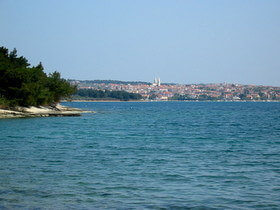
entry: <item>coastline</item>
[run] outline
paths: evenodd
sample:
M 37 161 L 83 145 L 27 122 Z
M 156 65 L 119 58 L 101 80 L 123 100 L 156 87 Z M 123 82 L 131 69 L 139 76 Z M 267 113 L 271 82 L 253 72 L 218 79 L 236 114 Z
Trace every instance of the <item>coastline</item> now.
M 60 102 L 280 102 L 279 100 L 130 100 L 126 101 L 118 100 L 73 100 L 67 101 L 69 100 L 64 100 Z
M 120 100 L 87 100 L 81 99 L 83 100 L 69 100 L 71 101 L 65 100 L 60 101 L 63 102 L 149 102 L 151 101 L 143 100 L 130 100 L 126 101 Z
M 81 116 L 82 113 L 94 113 L 94 111 L 89 111 L 83 110 L 76 108 L 69 107 L 58 104 L 59 105 L 53 106 L 47 106 L 33 107 L 35 106 L 27 107 L 16 107 L 12 109 L 0 109 L 0 119 L 11 118 L 20 118 L 39 117 L 48 117 L 69 116 Z

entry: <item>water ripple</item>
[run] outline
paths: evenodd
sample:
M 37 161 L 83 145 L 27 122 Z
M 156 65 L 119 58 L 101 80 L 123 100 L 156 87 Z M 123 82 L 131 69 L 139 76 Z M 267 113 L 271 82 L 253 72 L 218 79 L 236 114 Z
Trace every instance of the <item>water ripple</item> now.
M 96 114 L 86 114 L 78 118 L 36 118 L 13 120 L 0 120 L 0 209 L 252 209 L 280 209 L 280 203 L 280 120 L 280 103 L 197 103 L 187 102 L 137 103 L 104 103 L 73 103 L 69 105 L 98 111 Z

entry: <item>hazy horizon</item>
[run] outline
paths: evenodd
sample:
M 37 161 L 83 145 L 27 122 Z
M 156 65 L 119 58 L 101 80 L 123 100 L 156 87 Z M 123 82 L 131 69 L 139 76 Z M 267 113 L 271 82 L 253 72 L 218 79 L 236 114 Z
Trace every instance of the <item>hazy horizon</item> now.
M 32 65 L 36 65 L 41 61 L 47 73 L 58 70 L 64 78 L 82 80 L 112 80 L 152 82 L 155 77 L 160 77 L 163 83 L 193 84 L 202 83 L 229 83 L 280 86 L 280 61 L 279 57 L 280 47 L 280 1 L 273 0 L 267 1 L 252 1 L 248 0 L 226 1 L 217 0 L 209 1 L 155 0 L 151 1 L 143 0 L 130 1 L 126 0 L 114 1 L 53 1 L 0 1 L 1 12 L 0 17 L 0 45 L 11 49 L 16 48 L 19 55 L 26 57 Z

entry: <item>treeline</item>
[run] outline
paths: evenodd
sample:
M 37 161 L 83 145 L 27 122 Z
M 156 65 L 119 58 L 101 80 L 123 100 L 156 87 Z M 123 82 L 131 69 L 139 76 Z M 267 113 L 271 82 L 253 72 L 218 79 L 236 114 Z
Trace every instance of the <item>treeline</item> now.
M 208 95 L 204 94 L 197 96 L 199 97 L 194 97 L 186 94 L 186 95 L 175 94 L 174 96 L 169 99 L 172 100 L 177 100 L 182 101 L 180 100 L 186 101 L 190 100 L 191 101 L 195 100 L 198 101 L 212 101 L 224 99 L 221 97 L 212 97 Z
M 31 67 L 26 58 L 22 56 L 21 57 L 17 56 L 17 52 L 15 48 L 11 53 L 6 47 L 0 47 L 0 106 L 31 106 L 48 105 L 53 103 L 57 103 L 62 98 L 69 97 L 76 91 L 76 87 L 70 85 L 69 82 L 62 78 L 61 77 L 59 72 L 54 72 L 48 75 L 44 71 L 43 65 L 40 63 L 36 66 Z
M 148 82 L 136 81 L 127 81 L 111 80 L 68 80 L 71 82 L 76 83 L 74 82 L 79 82 L 81 84 L 118 84 L 129 85 L 127 84 L 136 85 L 140 85 L 138 84 L 143 85 L 148 85 L 152 84 Z
M 126 92 L 127 91 L 116 91 L 104 90 L 86 89 L 79 89 L 73 97 L 74 99 L 80 97 L 90 99 L 115 99 L 123 101 L 135 100 L 139 100 L 143 97 L 139 94 Z

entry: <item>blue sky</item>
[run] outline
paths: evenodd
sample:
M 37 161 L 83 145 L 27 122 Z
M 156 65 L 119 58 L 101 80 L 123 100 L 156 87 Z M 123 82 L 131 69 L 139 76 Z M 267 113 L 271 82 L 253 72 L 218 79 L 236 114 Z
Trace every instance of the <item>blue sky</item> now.
M 50 0 L 46 1 L 40 0 L 0 0 L 0 44 L 10 49 L 17 48 L 19 55 L 24 55 L 33 66 L 42 61 L 46 72 L 60 71 L 64 78 L 81 79 L 110 79 L 134 81 L 152 81 L 154 77 L 160 77 L 163 82 L 190 83 L 212 83 L 221 82 L 280 86 L 280 0 L 228 0 L 203 0 L 87 0 Z

